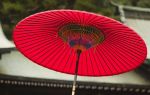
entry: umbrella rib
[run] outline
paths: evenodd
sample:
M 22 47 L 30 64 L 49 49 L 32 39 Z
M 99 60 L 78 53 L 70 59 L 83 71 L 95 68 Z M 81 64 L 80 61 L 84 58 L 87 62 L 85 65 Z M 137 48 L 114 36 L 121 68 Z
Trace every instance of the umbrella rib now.
M 118 42 L 110 42 L 110 44 L 114 44 L 117 45 L 119 43 L 121 45 L 119 46 L 124 46 L 131 49 L 135 52 L 140 52 L 144 50 L 144 47 L 143 46 L 139 46 L 139 44 L 137 43 L 133 43 L 125 41 L 127 42 L 124 42 L 120 41 L 120 42 L 116 43 Z M 135 49 L 132 47 L 140 48 L 140 50 Z M 127 45 L 128 45 L 128 46 L 127 47 Z M 136 45 L 136 46 L 135 47 L 135 45 Z
M 101 75 L 101 72 L 99 67 L 97 63 L 98 63 L 95 58 L 93 53 L 93 58 L 95 62 L 97 68 L 99 72 L 99 75 Z M 101 65 L 101 64 L 100 63 L 100 65 Z
M 115 62 L 115 60 L 112 60 L 112 56 L 111 55 L 113 55 L 113 53 L 109 49 L 106 49 L 106 48 L 102 48 L 105 49 L 106 52 L 107 52 L 107 54 L 109 54 L 109 56 L 107 57 L 108 60 L 108 57 L 109 57 L 109 58 L 111 61 L 110 62 L 112 61 L 115 62 L 115 64 L 117 63 L 117 65 L 114 66 L 112 63 L 113 68 L 117 71 L 117 73 L 120 72 L 117 70 L 116 66 L 119 67 L 117 62 Z M 113 57 L 115 57 L 114 55 Z M 106 46 L 107 47 L 107 46 Z M 110 47 L 109 48 L 110 48 Z M 109 51 L 109 52 L 108 52 Z M 109 53 L 110 53 L 110 54 Z
M 37 52 L 31 57 L 34 57 L 38 55 L 38 54 L 42 52 Z M 31 48 L 32 49 L 26 50 L 24 51 L 29 51 L 30 50 L 31 53 L 33 49 Z M 40 48 L 43 46 L 39 47 Z M 47 44 L 47 46 L 48 46 L 48 45 Z
M 40 36 L 37 36 L 37 37 L 33 39 L 32 37 L 28 37 L 22 36 L 25 37 L 25 38 L 18 37 L 20 38 L 16 37 L 15 38 L 19 39 L 19 38 L 21 39 L 17 41 L 24 41 L 27 40 L 25 41 L 30 42 L 32 38 L 32 41 L 38 41 L 40 37 L 41 38 Z M 46 39 L 46 35 L 45 38 L 45 39 L 40 40 L 41 42 L 42 40 L 51 39 L 47 37 Z M 58 38 L 52 38 L 56 40 Z M 42 36 L 43 38 L 44 36 Z M 22 42 L 22 44 L 23 44 L 23 43 Z
M 107 52 L 107 49 L 104 48 L 102 46 L 103 50 L 105 50 L 105 52 L 102 52 L 106 59 L 107 58 L 108 64 L 110 62 L 111 58 L 108 56 L 105 55 L 104 53 L 106 53 Z M 108 66 L 110 66 L 113 67 L 113 69 L 118 73 L 118 71 L 113 64 L 109 64 Z M 109 59 L 110 58 L 110 60 Z M 108 53 L 107 53 L 108 54 Z M 108 57 L 109 57 L 109 58 Z
M 131 45 L 135 45 L 135 41 L 137 43 L 140 42 L 142 42 L 140 40 L 137 42 L 137 40 L 136 39 L 132 40 L 134 39 L 131 40 L 130 38 L 130 42 L 128 38 L 123 39 L 121 38 L 118 42 L 117 38 L 115 38 L 110 41 L 112 42 L 125 43 L 130 43 Z M 141 43 L 140 46 L 142 46 Z M 124 37 L 123 36 L 123 38 L 124 38 Z
M 48 41 L 46 41 L 41 45 L 41 43 L 35 44 L 27 44 L 29 45 L 26 44 L 28 48 L 29 49 L 27 49 L 24 51 L 33 50 L 34 47 L 39 47 L 37 48 L 36 49 L 36 50 L 41 48 L 42 47 L 48 46 L 46 45 L 50 42 Z M 24 46 L 22 47 L 20 48 L 22 48 L 26 47 Z M 40 44 L 40 47 L 37 46 L 39 46 Z M 31 46 L 33 47 L 28 47 Z
M 85 13 L 82 13 L 82 17 L 81 15 L 83 23 L 85 24 L 86 20 L 85 22 Z
M 53 37 L 53 36 L 55 37 L 57 35 L 57 33 L 54 34 L 52 34 L 52 32 L 42 33 L 42 32 L 35 33 L 34 32 L 30 30 L 30 33 L 22 31 L 22 32 L 24 32 L 24 33 L 20 34 L 16 37 L 21 38 L 22 36 L 28 37 L 27 35 L 29 35 L 29 37 L 33 36 L 34 37 L 35 36 L 37 38 L 37 37 L 42 37 L 45 36 L 46 37 L 47 34 L 47 37 L 51 36 L 50 37 Z M 36 30 L 33 30 L 36 31 Z M 19 32 L 17 34 L 19 33 Z M 29 31 L 29 30 L 28 30 Z M 42 34 L 41 33 L 42 33 Z
M 100 22 L 103 22 L 99 24 L 103 25 L 107 27 L 116 25 L 119 26 L 121 25 L 119 24 L 118 23 L 106 20 Z M 104 26 L 104 28 L 105 28 L 105 27 Z
M 30 34 L 23 32 L 25 33 L 19 34 L 18 38 L 19 36 L 22 37 L 22 35 L 26 35 L 38 37 L 39 36 L 47 36 L 45 35 L 52 37 L 52 36 L 56 36 L 56 34 L 52 34 L 52 32 L 46 33 L 42 33 L 41 31 L 42 34 L 39 33 L 41 32 L 35 33 L 30 31 Z M 34 31 L 35 31 L 35 30 L 34 29 Z
M 48 49 L 46 48 L 52 45 L 49 45 L 51 44 L 47 45 L 44 46 L 43 47 L 41 46 L 40 48 L 39 46 L 40 51 L 35 53 L 35 56 L 32 57 L 34 57 L 43 52 Z M 41 56 L 44 55 L 43 53 L 40 57 L 39 55 L 39 58 L 43 57 Z M 42 47 L 43 49 L 40 49 Z
M 64 63 L 62 63 L 62 61 L 61 60 L 64 60 L 63 56 L 65 55 L 66 56 L 66 54 L 68 53 L 67 49 L 64 48 L 65 51 L 62 52 L 62 54 L 61 54 L 62 57 L 60 57 L 60 60 L 58 61 L 58 65 L 57 66 L 59 66 L 59 64 L 63 64 L 61 65 L 62 67 L 61 69 L 62 69 L 62 72 L 64 70 L 64 67 L 63 67 L 64 66 Z M 61 62 L 60 61 L 61 61 Z M 66 63 L 66 62 L 65 62 Z M 62 66 L 63 65 L 63 66 Z
M 56 54 L 57 53 L 57 51 L 59 51 L 62 50 L 61 45 L 59 45 L 59 43 L 55 44 L 55 46 L 52 46 L 56 48 L 49 48 L 51 50 L 51 52 L 49 52 L 49 54 L 47 55 L 47 58 L 49 58 L 55 55 L 54 54 Z M 50 62 L 50 59 L 47 61 Z M 45 65 L 47 65 L 46 63 Z M 57 48 L 56 47 L 57 47 Z M 52 50 L 53 49 L 53 50 Z
M 130 49 L 131 50 L 132 49 L 132 51 L 138 55 L 139 55 L 138 52 L 142 53 L 140 52 L 143 51 L 144 48 L 144 47 L 143 46 L 138 46 L 136 43 L 136 49 L 137 48 L 140 48 L 140 50 L 135 49 L 132 47 L 135 47 L 135 46 L 134 46 L 131 44 L 126 43 L 124 46 L 123 44 L 119 46 L 123 46 Z M 141 48 L 142 47 L 143 47 L 143 49 Z M 120 43 L 122 43 L 121 41 Z M 128 45 L 130 46 L 127 46 Z
M 30 19 L 32 20 L 36 19 L 36 20 L 40 20 L 40 21 L 44 19 L 46 19 L 47 22 L 50 18 L 54 18 L 57 19 L 57 17 L 49 16 L 49 14 L 46 14 L 46 15 L 45 14 L 39 15 L 37 17 L 33 17 L 29 19 L 30 22 Z M 28 21 L 28 19 L 26 21 Z M 51 14 L 51 15 L 53 15 Z M 35 18 L 33 19 L 33 18 Z M 47 20 L 47 19 L 49 19 Z M 37 18 L 38 17 L 38 18 Z
M 57 64 L 63 63 L 62 62 L 63 59 L 62 59 L 65 53 L 66 55 L 67 51 L 64 47 L 64 50 L 66 51 L 61 50 L 61 53 L 60 51 L 56 51 L 60 53 L 58 54 L 62 56 L 59 57 L 59 61 L 57 61 Z M 57 66 L 60 66 L 58 65 L 54 64 Z M 56 52 L 56 54 L 57 54 L 57 53 Z M 56 59 L 55 58 L 55 60 L 56 60 Z M 60 63 L 60 61 L 61 61 L 61 62 Z
M 129 45 L 128 47 L 132 48 L 132 50 L 135 50 L 136 52 L 137 50 L 133 49 L 133 47 L 136 44 L 127 41 L 129 41 L 119 40 L 119 42 L 117 41 L 117 39 L 116 40 L 114 39 L 111 42 L 116 42 L 117 43 L 118 42 L 118 43 L 126 44 Z M 139 46 L 140 44 L 137 44 L 137 46 L 139 46 L 139 47 L 143 47 L 143 46 Z M 138 50 L 138 52 L 141 52 Z M 137 41 L 137 40 L 136 40 Z M 129 44 L 130 44 L 130 45 Z M 126 46 L 126 45 L 125 46 Z M 141 51 L 142 51 L 142 50 Z
M 67 21 L 68 22 L 70 22 L 70 19 L 66 18 L 66 15 L 64 18 L 64 14 L 63 16 L 61 12 L 59 13 L 54 13 L 52 14 L 56 16 L 63 17 L 60 19 L 63 19 Z M 65 22 L 65 21 L 64 20 L 64 22 Z
M 69 12 L 63 13 L 65 12 L 62 12 L 63 16 L 65 16 L 66 19 L 67 17 L 67 21 L 72 23 L 72 19 L 71 21 L 72 16 L 68 16 L 71 14 L 67 15 L 65 15 Z
M 58 21 L 48 22 L 38 21 L 34 21 L 31 23 L 30 24 L 31 21 L 24 23 L 21 25 L 20 26 L 20 27 L 24 26 L 29 27 L 40 28 L 44 28 L 48 29 L 48 27 L 44 26 L 45 27 L 38 26 L 42 24 L 44 25 L 48 25 L 51 26 L 48 24 L 52 24 L 56 25 L 56 23 L 60 22 Z M 35 22 L 37 23 L 32 23 Z M 18 28 L 21 29 L 23 28 Z
M 15 37 L 15 38 L 19 39 L 16 41 L 25 41 L 25 40 L 29 42 L 32 40 L 32 41 L 36 41 L 40 39 L 38 38 L 42 38 L 40 37 L 39 36 L 35 38 L 22 36 L 25 38 Z M 45 38 L 46 40 L 46 35 Z M 44 38 L 41 39 L 43 40 Z M 45 36 L 41 36 L 43 37 Z M 47 36 L 47 38 L 48 38 L 48 37 Z
M 67 59 L 64 63 L 63 67 L 62 68 L 63 71 L 66 71 L 64 70 L 67 64 L 68 64 L 68 59 L 69 61 L 72 51 L 73 50 L 69 51 L 69 55 L 66 55 L 69 57 L 65 59 Z M 68 52 L 67 48 L 66 50 L 65 48 L 66 52 L 65 54 L 64 52 L 65 56 Z M 73 75 L 73 72 L 72 73 Z
M 95 26 L 101 29 L 100 30 L 104 31 L 106 33 L 109 31 L 109 32 L 112 32 L 113 31 L 114 32 L 114 31 L 118 31 L 118 30 L 115 30 L 119 28 L 119 30 L 122 30 L 123 31 L 123 30 L 125 31 L 124 29 L 127 29 L 125 27 L 120 27 L 120 25 L 115 23 L 111 24 L 113 25 L 112 27 L 116 27 L 117 26 L 117 28 L 114 29 L 110 27 L 108 24 L 110 23 L 107 23 L 107 24 L 103 24 L 99 22 L 95 23 Z M 101 26 L 100 28 L 99 26 Z M 115 25 L 117 25 L 115 26 Z M 119 32 L 120 32 L 120 31 Z
M 70 52 L 66 62 L 65 63 L 63 70 L 65 70 L 67 64 L 70 64 L 68 62 L 72 54 L 73 49 L 72 51 L 71 49 L 71 51 L 68 52 Z
M 120 55 L 122 55 L 125 58 L 125 60 L 124 59 L 122 59 L 122 57 L 120 57 L 121 59 L 125 61 L 127 65 L 129 65 L 131 68 L 133 65 L 128 63 L 130 61 L 131 62 L 131 60 L 129 60 L 128 58 L 127 59 L 125 55 L 123 55 L 123 53 L 121 51 L 119 51 L 117 53 L 120 53 Z M 132 63 L 134 63 L 133 61 Z M 118 50 L 118 49 L 117 49 Z M 119 55 L 118 55 L 119 56 Z
M 111 55 L 113 55 L 113 57 L 115 57 L 115 59 L 117 59 L 120 63 L 123 63 L 119 59 L 122 59 L 123 60 L 118 54 L 116 54 L 116 52 L 114 52 L 112 53 L 113 50 L 117 50 L 115 48 L 112 48 L 111 46 L 108 47 L 112 50 L 109 51 L 111 53 Z M 126 69 L 130 69 L 128 67 L 127 68 L 125 64 L 123 64 Z M 117 64 L 118 65 L 118 67 L 121 67 Z M 117 63 L 116 61 L 115 63 Z M 115 55 L 117 55 L 115 56 Z M 119 57 L 119 59 L 118 58 Z M 107 43 L 106 43 L 107 44 Z M 108 45 L 109 45 L 109 44 Z M 115 55 L 114 54 L 115 54 Z M 116 57 L 117 56 L 117 57 Z
M 136 42 L 136 44 L 143 41 L 139 40 L 134 40 L 136 39 L 132 40 L 134 39 L 131 40 L 131 38 L 129 42 L 129 39 L 123 39 L 125 40 L 121 39 L 118 41 L 117 39 L 113 39 L 112 41 L 111 39 L 111 42 L 122 43 L 126 43 L 124 44 L 130 43 L 131 45 L 135 45 Z M 143 45 L 139 44 L 137 45 L 141 47 Z
M 62 43 L 60 43 L 60 46 L 59 46 L 55 44 L 55 46 L 54 46 L 50 48 L 44 50 L 46 50 L 43 55 L 46 55 L 47 52 L 51 50 L 52 51 L 48 53 L 50 53 L 50 54 L 56 50 L 59 48 L 60 48 L 60 47 Z M 47 57 L 50 55 L 46 56 Z M 54 47 L 56 48 L 52 48 Z M 59 44 L 59 43 L 58 42 L 58 44 Z M 53 51 L 52 50 L 53 49 Z
M 129 41 L 125 39 L 124 40 L 120 39 L 120 41 L 117 41 L 117 39 L 115 40 L 110 41 L 113 43 L 128 44 L 131 44 L 129 45 L 134 46 L 136 44 L 138 45 L 136 46 L 143 47 L 141 44 L 138 44 L 143 41 L 137 41 L 131 40 Z
M 45 17 L 50 18 L 55 19 L 53 18 L 58 19 L 59 16 L 57 15 L 53 12 L 54 13 L 49 14 L 45 14 L 47 15 L 43 14 L 44 16 L 41 17 Z M 59 13 L 60 13 L 60 12 L 59 11 Z M 57 18 L 57 16 L 58 16 L 58 17 Z
M 116 22 L 108 22 L 108 20 L 104 19 L 103 20 L 99 20 L 99 21 L 98 20 L 95 20 L 95 22 L 93 21 L 93 23 L 92 24 L 97 26 L 102 26 L 101 28 L 105 28 L 105 27 L 108 27 L 108 24 L 110 24 L 110 23 L 114 25 L 119 25 L 119 24 L 117 24 Z M 103 24 L 104 26 L 102 26 Z M 98 21 L 98 22 L 97 22 Z M 105 22 L 105 23 L 104 22 Z
M 116 28 L 110 28 L 106 26 L 104 27 L 108 30 L 105 31 L 108 32 L 114 31 L 111 33 L 118 33 L 119 31 L 122 35 L 122 33 L 127 33 L 134 34 L 136 33 L 132 32 L 132 30 L 127 28 L 127 27 L 120 26 L 119 24 L 114 24 L 114 26 L 111 26 Z M 122 32 L 120 32 L 120 31 L 121 31 Z
M 138 55 L 141 56 L 141 54 L 142 52 L 141 51 L 143 51 L 141 50 L 141 51 L 140 50 L 135 50 L 135 49 L 129 46 L 123 45 L 124 47 L 121 48 L 124 48 L 124 50 L 128 51 L 128 50 L 130 50 L 132 53 L 129 54 L 132 54 L 134 56 L 134 54 L 137 54 Z M 119 45 L 115 45 L 119 47 L 121 47 Z M 128 47 L 130 47 L 129 49 Z M 133 51 L 134 49 L 135 51 Z M 127 49 L 128 48 L 128 50 Z M 132 49 L 131 48 L 132 48 Z M 143 53 L 144 54 L 144 53 Z M 140 59 L 140 58 L 139 59 Z
M 134 52 L 130 50 L 131 52 L 128 51 L 128 54 L 132 55 L 132 60 L 133 59 L 136 61 L 140 61 L 139 60 L 135 60 L 133 57 L 135 55 L 133 54 L 137 52 L 132 53 Z M 135 56 L 139 58 L 138 59 L 142 60 L 141 59 L 141 58 L 138 57 L 140 56 L 143 54 L 139 55 L 138 53 L 138 56 Z M 123 47 L 121 48 L 126 51 L 127 49 Z M 117 45 L 116 45 L 115 46 L 119 48 L 121 47 Z M 131 56 L 130 55 L 130 57 L 131 57 Z M 134 62 L 133 61 L 133 63 L 134 63 Z
M 55 14 L 51 14 L 51 15 L 45 15 L 45 16 L 42 16 L 42 18 L 46 16 L 48 17 L 46 19 L 48 19 L 48 20 L 46 20 L 46 22 L 49 22 L 49 20 L 53 21 L 53 22 L 59 22 L 60 21 L 60 18 L 57 18 L 58 15 Z M 65 20 L 64 18 L 61 18 L 61 20 Z M 40 21 L 44 19 L 42 19 Z M 55 20 L 53 20 L 54 18 Z M 44 18 L 45 19 L 45 18 Z
M 56 52 L 55 53 L 51 53 L 51 55 L 49 52 L 50 57 L 49 55 L 46 61 L 48 62 L 44 64 L 46 67 L 53 68 L 55 70 L 57 70 L 56 67 L 53 67 L 58 65 L 54 65 L 58 63 L 60 61 L 56 61 L 55 63 L 56 58 L 55 57 L 55 61 L 53 57 L 56 55 Z M 62 50 L 60 47 L 57 51 L 58 52 L 60 50 Z M 60 60 L 60 59 L 59 58 L 59 60 Z M 59 69 L 59 71 L 60 71 L 60 70 Z M 56 62 L 57 62 L 57 63 L 56 63 Z
M 94 21 L 97 21 L 95 20 L 97 17 L 89 15 L 88 14 L 88 18 L 87 20 L 88 20 L 87 23 L 90 24 L 94 25 Z M 89 18 L 89 17 L 93 17 L 91 18 Z
M 105 21 L 108 21 L 106 19 L 101 19 L 97 17 L 94 17 L 93 19 L 92 18 L 90 22 L 92 25 L 96 25 L 96 23 L 101 24 L 100 22 L 105 22 Z M 99 22 L 96 21 L 99 21 Z M 104 18 L 104 17 L 103 17 Z M 97 18 L 97 19 L 96 19 Z M 98 19 L 99 19 L 99 20 Z
M 77 15 L 73 13 L 75 12 L 71 12 L 74 17 L 79 20 L 78 16 L 75 16 Z M 77 22 L 78 22 L 78 21 L 77 20 Z
M 61 49 L 60 46 L 56 45 L 56 47 L 54 45 L 53 47 L 55 47 L 55 48 L 53 48 L 54 49 L 53 52 L 51 49 L 52 49 L 52 48 L 47 49 L 49 50 L 47 50 L 48 52 L 50 49 L 51 51 L 50 53 L 49 51 L 48 53 L 45 51 L 45 53 L 42 55 L 45 55 L 45 59 L 44 57 L 43 60 L 40 62 L 44 63 L 47 59 L 48 61 L 49 56 L 56 50 L 60 50 Z M 46 53 L 47 53 L 47 56 L 46 54 Z M 45 65 L 46 65 L 46 64 L 45 63 Z
M 17 44 L 19 45 L 23 45 L 23 47 L 27 48 L 24 46 L 27 46 L 25 45 L 30 46 L 34 47 L 40 45 L 42 43 L 35 44 L 35 42 L 33 42 L 31 43 L 31 40 L 30 41 L 27 41 L 26 44 L 25 43 Z M 57 41 L 61 42 L 58 40 L 54 40 L 52 41 L 48 41 L 51 42 L 51 44 L 55 42 L 59 42 Z M 45 42 L 45 38 L 44 40 L 40 40 L 40 43 L 42 41 L 43 42 L 44 41 Z M 27 43 L 28 42 L 30 42 L 30 43 L 31 44 L 27 44 Z M 38 40 L 37 42 L 39 42 Z M 34 40 L 32 40 L 32 41 L 33 41 Z M 46 40 L 47 41 L 49 40 Z
M 23 46 L 19 48 L 24 48 L 28 47 L 29 50 L 30 48 L 30 50 L 35 47 L 40 45 L 42 43 L 34 44 L 34 42 L 32 43 L 26 44 L 28 43 L 24 44 L 26 43 L 21 44 L 17 44 Z M 44 42 L 44 46 L 46 42 L 47 43 L 49 41 L 45 41 L 43 40 L 45 43 Z
M 47 20 L 44 22 L 43 19 L 48 19 L 51 20 L 51 21 L 56 22 L 57 21 L 58 22 L 58 21 L 61 21 L 59 20 L 60 18 L 57 19 L 57 17 L 55 17 L 59 15 L 51 14 L 51 16 L 48 15 L 42 16 L 35 20 L 32 19 L 30 19 L 29 20 L 28 19 L 26 21 L 29 21 L 25 23 L 28 23 L 28 22 L 38 22 L 39 25 L 39 21 L 41 23 L 42 20 L 44 23 L 46 22 L 46 23 L 49 23 L 49 21 Z M 64 18 L 61 18 L 61 20 L 63 19 L 63 20 L 66 20 Z M 43 18 L 43 17 L 46 17 L 46 18 Z M 54 15 L 53 17 L 52 15 Z M 55 20 L 53 20 L 54 18 Z M 47 17 L 46 17 L 47 16 Z M 41 19 L 40 18 L 41 18 Z M 57 20 L 58 20 L 58 21 Z
M 54 53 L 57 54 L 57 57 L 59 57 L 59 61 L 57 61 L 57 63 L 52 65 L 51 65 L 51 67 L 57 66 L 56 67 L 60 66 L 59 64 L 63 62 L 62 60 L 64 60 L 64 59 L 62 59 L 65 53 L 66 54 L 67 53 L 67 50 L 64 48 L 65 51 L 62 50 L 58 51 L 58 50 Z M 55 62 L 55 60 L 58 60 L 55 56 L 55 60 L 53 59 L 54 62 Z M 62 55 L 59 57 L 59 55 Z M 60 63 L 59 61 L 61 61 Z M 58 53 L 58 52 L 60 52 Z M 59 54 L 59 55 L 58 54 Z
M 73 21 L 71 23 L 75 22 L 74 21 L 74 18 L 72 17 L 75 17 L 71 15 L 70 12 L 66 12 L 65 14 L 68 14 L 66 15 L 70 17 L 70 21 Z
M 119 55 L 120 54 L 122 55 L 122 53 L 120 53 L 122 51 L 117 51 L 118 54 L 117 55 L 116 52 L 114 52 L 118 57 L 126 63 L 126 64 L 132 66 L 129 64 L 128 63 L 126 60 L 123 59 L 125 58 L 128 59 L 123 55 L 123 56 L 124 58 L 123 58 Z M 127 65 L 123 64 L 125 68 L 126 67 L 127 69 L 130 69 L 128 67 L 125 66 Z M 116 49 L 116 48 L 110 47 L 111 48 L 112 48 L 112 50 Z M 122 63 L 121 61 L 120 63 Z M 117 49 L 117 50 L 118 50 L 119 49 Z M 118 58 L 118 60 L 119 60 L 119 59 Z
M 35 41 L 31 43 L 31 41 L 34 41 L 32 40 L 30 41 L 26 41 L 23 43 L 17 44 L 22 46 L 19 47 L 25 47 L 26 45 L 30 46 L 30 45 L 34 46 L 32 45 L 37 46 L 41 44 L 42 43 L 37 43 L 40 42 L 38 41 L 35 40 Z M 51 41 L 47 40 L 41 40 L 39 41 L 42 42 L 45 44 L 44 42 L 49 42 L 51 44 L 57 41 L 58 43 L 58 41 L 61 42 L 58 40 Z M 20 42 L 20 41 L 19 40 L 19 42 Z M 27 45 L 27 43 L 28 43 L 28 44 Z M 35 45 L 35 43 L 36 43 L 36 44 Z
M 106 75 L 107 72 L 106 69 L 104 68 L 104 64 L 102 64 L 100 63 L 101 67 L 102 67 Z M 100 53 L 98 53 L 98 50 L 97 50 L 97 55 L 99 55 Z M 101 60 L 98 58 L 99 62 L 101 62 Z M 96 48 L 97 49 L 97 48 Z M 101 55 L 100 56 L 101 56 Z M 102 57 L 101 57 L 102 58 Z M 103 60 L 103 59 L 102 59 Z
M 88 54 L 91 66 L 93 72 L 93 76 L 95 72 L 93 67 L 91 58 L 90 53 L 90 51 Z M 95 69 L 96 69 L 96 68 L 95 67 Z
M 119 36 L 129 37 L 130 36 L 136 39 L 138 39 L 136 36 L 135 38 L 136 34 L 132 33 L 129 34 L 129 32 L 124 32 L 124 30 L 119 30 L 121 29 L 114 31 L 116 32 L 111 32 L 114 30 L 111 29 L 106 31 L 108 38 L 109 36 L 112 37 L 119 35 L 117 36 L 121 37 Z M 122 33 L 117 33 L 120 32 Z M 124 27 L 123 29 L 125 29 Z
M 20 34 L 16 36 L 27 35 L 35 35 L 35 36 L 40 35 L 45 35 L 54 36 L 58 34 L 53 31 L 55 30 L 47 30 L 46 32 L 42 32 L 45 30 L 41 31 L 40 31 L 37 29 L 32 30 L 30 29 L 26 30 L 28 29 L 24 30 L 20 30 L 19 28 L 19 31 L 15 33 Z M 22 33 L 18 32 L 21 31 L 24 33 Z M 39 32 L 34 32 L 34 31 L 38 31 Z M 27 31 L 28 31 L 28 32 L 27 33 Z M 42 33 L 43 34 L 41 34 L 41 33 Z
M 119 53 L 123 56 L 124 56 L 125 59 L 128 60 L 128 58 L 126 58 L 126 55 L 125 57 L 121 51 L 119 52 L 118 50 L 118 54 Z M 131 64 L 128 64 L 128 62 L 125 63 L 131 66 Z M 114 48 L 116 46 L 115 44 Z M 119 48 L 116 49 L 119 50 Z M 131 61 L 130 59 L 129 61 Z M 133 61 L 132 63 L 134 63 Z M 130 55 L 130 57 L 131 57 L 131 56 Z M 133 59 L 133 58 L 132 57 L 132 59 Z
M 53 32 L 57 30 L 58 29 L 51 29 L 53 28 L 45 29 L 48 31 L 38 30 L 37 27 L 35 31 L 35 29 L 31 30 L 33 29 L 23 29 L 25 30 L 17 29 L 22 31 L 23 32 L 18 32 L 20 31 L 16 32 L 22 35 L 23 34 L 31 34 L 42 35 L 48 34 L 51 35 L 56 35 L 57 33 Z M 29 31 L 31 32 L 26 32 Z M 43 27 L 42 29 L 44 29 Z M 37 31 L 38 31 L 38 32 L 37 33 Z M 43 34 L 41 34 L 41 33 L 42 33 Z M 19 35 L 18 34 L 18 36 L 19 36 Z
M 87 68 L 86 71 L 87 69 L 87 76 L 88 74 L 88 67 L 89 67 L 87 62 L 88 62 L 87 56 L 85 55 L 86 62 L 87 66 L 86 64 Z
M 54 29 L 52 27 L 49 26 L 48 28 L 44 28 L 44 27 L 24 27 L 24 28 L 20 28 L 18 27 L 18 28 L 16 28 L 16 31 L 17 33 L 22 33 L 18 31 L 22 31 L 23 33 L 29 33 L 27 31 L 30 31 L 34 33 L 46 33 L 46 32 L 54 31 Z M 55 33 L 55 32 L 51 32 L 51 33 Z M 55 29 L 55 31 L 58 29 Z M 37 31 L 35 31 L 36 29 Z M 41 30 L 41 29 L 43 29 Z M 21 26 L 20 26 L 21 27 Z M 25 28 L 25 29 L 24 29 Z M 46 31 L 45 30 L 46 30 Z M 38 32 L 37 32 L 38 31 Z
M 79 21 L 79 23 L 82 23 L 82 21 L 80 17 L 80 15 L 78 15 Z
M 131 52 L 128 52 L 129 54 L 132 55 L 132 58 L 134 55 Z M 120 48 L 120 46 L 119 45 L 115 45 L 116 47 Z M 124 48 L 122 47 L 123 50 L 127 50 L 127 48 Z M 135 53 L 134 51 L 131 51 Z M 124 46 L 126 46 L 125 44 Z M 132 59 L 134 59 L 133 57 Z M 137 61 L 136 59 L 135 61 Z M 133 49 L 132 49 L 133 50 Z M 140 55 L 139 55 L 140 56 Z M 131 57 L 131 56 L 130 57 Z M 134 63 L 134 62 L 133 63 Z
M 103 56 L 104 56 L 103 52 L 101 52 L 101 55 L 100 55 L 105 63 L 106 63 L 106 65 L 109 70 L 112 75 L 113 73 L 112 72 L 105 59 Z M 100 51 L 98 50 L 97 50 L 98 52 Z M 101 46 L 101 48 L 102 48 L 102 47 Z
M 135 37 L 134 36 L 136 35 L 131 35 L 119 34 L 114 34 L 116 33 L 112 34 L 110 32 L 107 36 L 107 39 L 109 37 L 110 38 L 117 39 L 117 37 L 122 38 L 128 39 L 132 40 L 130 39 L 138 40 L 140 40 Z
M 31 22 L 33 23 L 30 23 L 26 22 L 28 23 L 24 23 L 20 25 L 18 26 L 20 26 L 19 29 L 24 29 L 20 27 L 24 26 L 31 27 L 32 26 L 37 28 L 41 28 L 42 27 L 38 25 L 42 24 L 51 26 L 53 26 L 48 24 L 52 24 L 55 25 L 61 21 L 59 20 L 57 21 L 56 19 L 56 21 L 48 22 L 36 21 Z M 32 22 L 36 22 L 34 23 Z M 45 26 L 44 28 L 46 28 Z M 48 27 L 47 26 L 47 28 L 48 28 Z

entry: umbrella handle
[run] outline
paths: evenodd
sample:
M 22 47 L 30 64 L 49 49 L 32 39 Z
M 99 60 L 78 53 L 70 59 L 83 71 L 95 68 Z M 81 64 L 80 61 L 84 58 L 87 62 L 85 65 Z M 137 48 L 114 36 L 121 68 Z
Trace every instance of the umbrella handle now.
M 72 95 L 75 95 L 76 85 L 77 79 L 78 67 L 80 55 L 82 51 L 81 50 L 77 50 L 77 58 L 76 63 L 75 72 L 73 84 L 72 89 Z
M 77 75 L 74 75 L 74 79 L 72 89 L 72 95 L 76 95 L 75 94 L 76 87 Z

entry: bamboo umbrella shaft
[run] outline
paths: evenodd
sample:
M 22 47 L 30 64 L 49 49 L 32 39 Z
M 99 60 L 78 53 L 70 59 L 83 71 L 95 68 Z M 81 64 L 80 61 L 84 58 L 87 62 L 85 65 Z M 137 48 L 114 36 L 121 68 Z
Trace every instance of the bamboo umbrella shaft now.
M 79 58 L 80 58 L 81 50 L 77 50 L 77 58 L 76 63 L 75 72 L 73 84 L 72 89 L 72 95 L 75 95 L 76 87 L 77 78 L 78 70 Z

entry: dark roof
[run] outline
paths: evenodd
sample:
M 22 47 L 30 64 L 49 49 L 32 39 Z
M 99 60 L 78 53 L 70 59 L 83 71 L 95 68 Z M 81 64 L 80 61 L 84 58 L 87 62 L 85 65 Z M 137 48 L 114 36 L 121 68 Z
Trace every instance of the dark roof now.
M 44 87 L 61 88 L 72 88 L 72 81 L 58 80 L 47 79 L 33 78 L 26 77 L 14 76 L 4 75 L 0 75 L 0 84 L 7 85 L 25 86 L 30 87 Z M 105 83 L 87 82 L 83 82 L 79 81 L 78 83 L 77 81 L 77 88 L 80 89 L 85 89 L 98 90 L 115 91 L 136 92 L 146 93 L 150 93 L 150 86 L 143 85 L 139 85 L 123 84 L 106 83 Z

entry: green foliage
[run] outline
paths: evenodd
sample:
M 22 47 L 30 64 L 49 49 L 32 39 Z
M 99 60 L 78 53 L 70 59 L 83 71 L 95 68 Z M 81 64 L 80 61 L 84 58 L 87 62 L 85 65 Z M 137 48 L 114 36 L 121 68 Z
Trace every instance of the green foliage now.
M 138 6 L 143 7 L 150 8 L 150 0 L 140 0 L 137 4 Z
M 75 9 L 80 10 L 90 11 L 97 12 L 98 8 L 92 3 L 90 2 L 93 0 L 77 0 L 75 7 Z
M 133 6 L 140 7 L 150 8 L 150 0 L 111 0 L 118 4 L 127 5 Z
M 114 2 L 118 4 L 125 5 L 127 5 L 128 2 L 125 0 L 111 0 Z
M 19 3 L 19 2 L 14 3 L 8 2 L 3 2 L 3 9 L 2 13 L 5 15 L 11 13 L 18 13 L 25 10 L 23 8 Z

